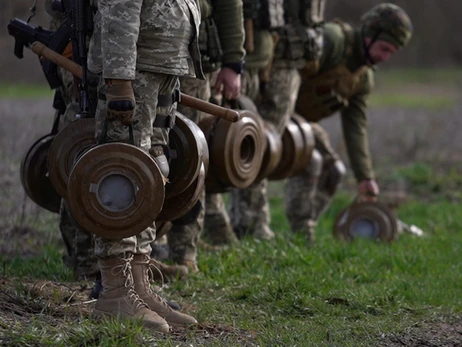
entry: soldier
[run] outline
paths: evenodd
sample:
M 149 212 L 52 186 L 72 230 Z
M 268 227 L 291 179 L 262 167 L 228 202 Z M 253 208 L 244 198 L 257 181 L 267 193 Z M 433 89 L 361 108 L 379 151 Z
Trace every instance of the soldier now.
M 62 199 L 60 209 L 59 227 L 66 249 L 67 253 L 63 256 L 63 260 L 66 266 L 73 270 L 74 280 L 95 280 L 98 274 L 97 261 L 94 253 L 92 235 L 78 229 L 74 224 L 71 217 L 67 202 Z M 62 83 L 61 89 L 59 88 L 54 101 L 54 107 L 59 107 L 63 110 L 60 111 L 59 129 L 61 129 L 74 120 L 79 112 L 79 104 L 75 97 L 74 88 L 74 78 L 71 73 L 62 68 L 58 67 L 58 73 Z M 50 30 L 57 30 L 63 22 L 65 18 L 64 14 L 58 11 L 52 9 L 53 0 L 46 0 L 45 5 L 46 12 L 50 15 Z M 63 54 L 68 58 L 72 58 L 71 45 L 70 44 Z M 90 97 L 96 100 L 96 87 L 90 88 Z
M 66 249 L 66 253 L 63 257 L 63 263 L 73 271 L 74 279 L 78 281 L 85 280 L 96 280 L 96 284 L 90 295 L 91 298 L 97 298 L 101 286 L 97 260 L 94 251 L 92 235 L 79 229 L 74 223 L 71 216 L 67 202 L 63 199 L 61 202 L 60 211 L 59 227 Z M 74 90 L 74 77 L 70 72 L 58 66 L 58 72 L 62 85 L 57 91 L 54 101 L 54 107 L 62 109 L 59 112 L 59 129 L 64 128 L 68 124 L 75 120 L 80 108 Z M 153 272 L 154 278 L 161 278 L 166 280 L 187 274 L 187 268 L 176 266 L 169 266 L 153 259 L 152 264 L 159 270 Z M 53 10 L 52 6 L 53 0 L 46 0 L 45 5 L 46 12 L 50 15 L 50 30 L 57 30 L 66 18 L 64 13 Z M 97 98 L 96 83 L 97 85 L 97 76 L 90 76 L 91 83 L 89 85 L 90 98 L 94 103 Z M 72 59 L 72 51 L 70 43 L 63 53 L 67 58 Z
M 202 21 L 200 26 L 199 45 L 201 52 L 202 64 L 206 77 L 205 81 L 188 78 L 181 78 L 181 90 L 185 93 L 208 101 L 211 96 L 211 81 L 215 79 L 214 88 L 215 92 L 220 93 L 227 99 L 234 99 L 239 95 L 240 87 L 240 75 L 243 69 L 244 50 L 243 46 L 244 38 L 242 14 L 242 0 L 200 0 Z M 196 258 L 199 235 L 204 225 L 204 209 L 201 209 L 199 216 L 195 221 L 186 225 L 173 225 L 168 235 L 168 240 L 170 251 L 170 255 L 177 264 L 185 264 L 193 273 L 198 271 Z M 237 241 L 224 206 L 222 194 L 208 194 L 204 193 L 202 199 L 205 204 L 205 226 L 204 235 L 214 244 L 225 244 Z M 179 105 L 178 110 L 197 124 L 203 115 L 199 111 Z
M 375 200 L 380 191 L 375 179 L 369 151 L 366 124 L 367 120 L 366 111 L 368 98 L 373 86 L 374 66 L 386 61 L 402 47 L 407 45 L 411 37 L 413 29 L 411 21 L 404 10 L 394 4 L 384 3 L 371 9 L 362 16 L 360 27 L 355 29 L 339 19 L 324 25 L 324 47 L 320 61 L 319 71 L 315 73 L 302 69 L 302 82 L 295 110 L 311 122 L 315 136 L 315 152 L 310 166 L 300 175 L 289 179 L 287 183 L 286 196 L 286 211 L 292 231 L 305 233 L 311 241 L 314 236 L 314 229 L 320 216 L 330 203 L 346 171 L 345 167 L 331 146 L 327 134 L 316 122 L 340 110 L 344 137 L 352 169 L 358 182 L 357 194 L 359 200 Z
M 169 167 L 162 149 L 168 142 L 168 130 L 175 105 L 172 95 L 178 86 L 178 76 L 204 77 L 200 66 L 197 38 L 200 20 L 198 5 L 193 0 L 179 0 L 174 2 L 137 0 L 128 2 L 119 0 L 99 0 L 94 20 L 94 32 L 91 39 L 88 60 L 88 70 L 101 75 L 96 116 L 96 138 L 100 137 L 105 121 L 107 126 L 106 141 L 116 141 L 129 142 L 129 132 L 126 125 L 132 125 L 134 134 L 134 144 L 152 155 L 164 177 L 168 177 Z M 94 313 L 95 317 L 117 317 L 124 319 L 141 321 L 144 326 L 159 332 L 169 332 L 169 326 L 183 326 L 198 323 L 194 318 L 171 309 L 163 299 L 153 292 L 149 282 L 151 244 L 155 238 L 155 224 L 151 227 L 132 237 L 116 240 L 95 237 L 95 250 L 102 279 L 103 289 L 95 305 Z
M 246 30 L 246 50 L 250 52 L 246 58 L 246 71 L 244 75 L 243 92 L 256 102 L 260 115 L 275 126 L 281 134 L 294 110 L 297 92 L 300 85 L 300 76 L 298 70 L 307 64 L 312 68 L 316 66 L 316 62 L 319 58 L 322 44 L 322 24 L 325 0 L 286 0 L 282 1 L 272 0 L 264 1 L 244 0 Z M 274 237 L 274 233 L 269 226 L 270 218 L 267 194 L 267 180 L 263 179 L 246 189 L 233 191 L 231 195 L 231 214 L 235 231 L 240 236 L 248 234 L 261 239 L 269 239 Z

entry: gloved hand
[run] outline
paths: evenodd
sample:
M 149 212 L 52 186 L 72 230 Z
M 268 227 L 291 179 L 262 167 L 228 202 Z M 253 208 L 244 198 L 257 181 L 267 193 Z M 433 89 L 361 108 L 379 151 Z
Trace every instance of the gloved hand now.
M 119 120 L 123 125 L 127 125 L 131 124 L 135 109 L 135 99 L 131 81 L 127 80 L 107 79 L 106 82 L 107 88 L 106 92 L 107 102 L 107 114 L 108 120 Z
M 358 185 L 358 201 L 368 201 L 373 202 L 377 201 L 377 198 L 379 194 L 379 189 L 378 185 L 375 180 L 371 179 L 366 179 L 361 181 L 360 181 Z

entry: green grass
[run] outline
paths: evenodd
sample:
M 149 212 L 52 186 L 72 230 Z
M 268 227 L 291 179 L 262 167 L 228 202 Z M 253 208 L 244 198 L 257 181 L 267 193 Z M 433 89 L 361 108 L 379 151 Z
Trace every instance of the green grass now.
M 393 244 L 378 244 L 364 240 L 346 244 L 334 239 L 331 231 L 334 218 L 353 198 L 341 193 L 318 225 L 316 245 L 311 248 L 307 247 L 304 237 L 290 234 L 284 215 L 283 202 L 280 198 L 272 198 L 272 226 L 277 234 L 276 239 L 267 242 L 245 239 L 236 247 L 216 253 L 202 252 L 199 259 L 200 273 L 189 277 L 184 282 L 175 282 L 166 291 L 166 296 L 191 305 L 189 310 L 201 323 L 238 328 L 256 336 L 252 341 L 262 346 L 375 346 L 381 334 L 397 334 L 409 327 L 440 319 L 447 319 L 462 312 L 460 293 L 462 254 L 462 222 L 459 205 L 441 198 L 427 204 L 412 200 L 399 210 L 399 217 L 406 222 L 416 224 L 426 232 L 425 237 L 419 238 L 405 233 Z M 156 346 L 176 346 L 179 342 L 173 337 L 153 337 L 135 325 L 129 326 L 111 323 L 96 324 L 84 316 L 75 324 L 69 324 L 65 328 L 55 327 L 37 321 L 27 326 L 5 332 L 9 345 L 149 346 L 156 341 Z M 59 249 L 48 247 L 40 256 L 25 260 L 2 261 L 0 275 L 64 281 L 69 281 L 70 273 L 62 264 Z M 245 333 L 213 341 L 197 339 L 192 331 L 186 334 L 186 341 L 194 345 L 227 346 L 246 345 Z M 402 173 L 421 183 L 429 175 L 425 167 L 405 168 Z
M 0 82 L 0 99 L 36 99 L 53 96 L 53 91 L 45 84 L 34 84 L 20 83 L 22 84 L 14 83 Z
M 458 86 L 462 80 L 462 72 L 456 69 L 408 68 L 396 68 L 394 69 L 379 69 L 376 73 L 376 87 L 371 96 L 370 102 L 372 106 L 378 107 L 393 106 L 410 109 L 418 109 L 445 110 L 450 109 L 455 106 L 457 99 L 458 91 Z
M 386 92 L 379 92 L 372 94 L 370 98 L 370 105 L 374 107 L 385 107 L 394 106 L 407 109 L 419 109 L 442 110 L 448 110 L 454 107 L 456 103 L 456 98 L 449 95 L 448 96 L 440 95 L 432 96 L 407 94 Z

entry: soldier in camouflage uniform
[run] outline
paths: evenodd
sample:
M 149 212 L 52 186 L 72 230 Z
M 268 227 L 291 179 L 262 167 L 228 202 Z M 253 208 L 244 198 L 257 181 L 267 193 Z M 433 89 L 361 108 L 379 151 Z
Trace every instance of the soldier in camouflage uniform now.
M 94 253 L 92 236 L 88 233 L 82 231 L 77 228 L 72 221 L 67 202 L 62 199 L 60 209 L 60 214 L 59 227 L 67 252 L 63 258 L 65 265 L 72 269 L 74 274 L 74 279 L 79 280 L 89 279 L 95 280 L 98 272 L 97 261 Z M 71 73 L 62 68 L 58 67 L 58 72 L 62 85 L 57 92 L 65 109 L 64 114 L 60 114 L 59 129 L 61 129 L 74 120 L 79 112 L 79 104 L 75 98 L 74 87 L 74 79 Z M 46 0 L 45 5 L 46 10 L 50 17 L 50 30 L 57 30 L 64 20 L 64 14 L 52 9 L 52 0 Z M 72 58 L 70 44 L 63 54 L 69 58 Z M 91 96 L 96 100 L 96 92 L 95 88 L 90 88 Z
M 103 125 L 107 121 L 106 141 L 119 141 L 129 143 L 128 125 L 133 125 L 135 145 L 153 156 L 164 176 L 168 178 L 169 168 L 163 150 L 168 140 L 168 128 L 175 106 L 172 96 L 174 91 L 179 85 L 178 76 L 203 77 L 200 65 L 197 35 L 201 16 L 197 5 L 193 0 L 179 0 L 174 2 L 134 0 L 129 2 L 120 0 L 99 0 L 94 20 L 94 31 L 90 44 L 88 60 L 88 70 L 101 76 L 96 115 L 96 138 L 100 137 Z M 168 332 L 170 326 L 183 326 L 198 323 L 193 317 L 172 310 L 165 301 L 152 291 L 149 281 L 151 244 L 156 237 L 155 224 L 133 237 L 116 240 L 95 237 L 95 250 L 102 279 L 103 289 L 95 305 L 94 313 L 95 317 L 118 317 L 124 319 L 141 321 L 143 325 L 155 331 Z
M 206 81 L 184 77 L 180 79 L 182 92 L 207 101 L 211 98 L 211 83 L 213 78 L 215 92 L 220 93 L 227 99 L 234 99 L 238 96 L 240 89 L 240 75 L 243 66 L 244 50 L 243 46 L 244 38 L 241 0 L 200 0 L 202 21 L 200 26 L 199 45 L 201 52 L 202 65 L 206 76 Z M 177 263 L 187 265 L 190 271 L 197 272 L 197 245 L 200 233 L 204 225 L 204 208 L 202 208 L 198 218 L 190 224 L 184 225 L 173 225 L 168 234 L 168 242 L 172 259 Z M 205 226 L 204 235 L 210 241 L 215 244 L 233 243 L 237 240 L 228 217 L 221 194 L 208 194 L 204 193 L 201 200 L 205 205 Z M 200 111 L 179 105 L 178 110 L 197 124 L 203 115 Z
M 312 240 L 314 233 L 314 229 L 320 216 L 330 203 L 346 171 L 345 167 L 331 146 L 327 134 L 316 122 L 340 110 L 344 137 L 352 169 L 358 182 L 358 200 L 375 200 L 380 191 L 375 180 L 368 146 L 366 109 L 368 96 L 373 88 L 374 66 L 387 60 L 402 47 L 406 46 L 411 37 L 413 29 L 410 19 L 403 9 L 393 4 L 385 3 L 373 8 L 362 16 L 360 28 L 355 29 L 338 19 L 324 25 L 324 46 L 318 72 L 313 74 L 312 71 L 302 70 L 302 82 L 295 110 L 312 123 L 315 137 L 315 152 L 310 166 L 301 175 L 288 179 L 286 194 L 286 211 L 292 230 L 304 233 Z
M 254 50 L 246 58 L 246 70 L 244 82 L 244 93 L 250 97 L 256 102 L 260 115 L 266 120 L 270 122 L 282 133 L 288 120 L 294 111 L 296 97 L 300 83 L 300 76 L 298 70 L 309 63 L 311 67 L 319 59 L 322 43 L 322 24 L 325 0 L 286 0 L 282 1 L 274 0 L 260 1 L 248 0 L 244 1 L 246 21 L 252 20 L 256 30 L 254 34 Z M 262 239 L 269 239 L 275 236 L 269 226 L 270 218 L 267 194 L 267 180 L 263 179 L 246 189 L 233 191 L 231 202 L 231 214 L 236 233 L 241 236 L 247 234 Z M 262 16 L 265 9 L 267 14 Z

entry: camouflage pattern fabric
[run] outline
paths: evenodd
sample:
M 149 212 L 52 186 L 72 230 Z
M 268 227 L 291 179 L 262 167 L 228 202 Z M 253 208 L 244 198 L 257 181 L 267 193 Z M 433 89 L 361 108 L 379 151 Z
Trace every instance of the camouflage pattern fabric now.
M 135 0 L 129 2 L 120 0 L 98 0 L 98 10 L 94 18 L 95 26 L 89 50 L 88 63 L 89 70 L 97 74 L 102 73 L 103 78 L 133 80 L 137 69 L 145 71 L 182 76 L 203 77 L 200 67 L 199 56 L 199 49 L 195 33 L 199 33 L 200 15 L 199 10 L 194 0 L 168 1 L 155 0 L 153 1 Z
M 334 163 L 339 160 L 338 154 L 332 148 L 327 132 L 317 123 L 311 123 L 315 138 L 315 147 L 321 157 L 320 168 L 314 168 L 309 166 L 299 175 L 288 178 L 286 183 L 285 192 L 286 214 L 292 231 L 306 234 L 312 242 L 314 239 L 314 229 L 320 216 L 327 208 L 331 202 L 340 182 L 331 176 L 337 172 L 332 172 Z
M 225 204 L 222 194 L 207 193 L 206 196 L 206 211 L 204 223 L 203 237 L 209 242 L 214 245 L 229 244 L 237 241 Z
M 294 112 L 297 95 L 301 82 L 300 74 L 297 69 L 273 69 L 270 80 L 266 85 L 260 102 L 258 105 L 259 112 L 262 118 L 272 123 L 276 127 L 280 134 L 282 134 L 287 123 L 291 116 Z
M 135 144 L 147 153 L 153 145 L 166 145 L 168 140 L 168 133 L 167 129 L 154 128 L 150 125 L 154 122 L 156 114 L 162 114 L 166 115 L 171 114 L 176 109 L 174 105 L 167 107 L 157 107 L 158 100 L 157 98 L 158 94 L 170 94 L 179 87 L 178 77 L 171 75 L 167 75 L 141 71 L 136 71 L 135 79 L 133 82 L 133 88 L 136 101 L 136 107 L 133 119 L 133 125 Z M 125 238 L 121 240 L 111 240 L 100 237 L 95 237 L 95 252 L 96 256 L 103 258 L 114 256 L 122 256 L 127 253 L 142 254 L 151 254 L 151 244 L 155 239 L 155 226 L 153 223 L 152 227 L 146 229 L 136 236 Z M 116 141 L 129 143 L 129 136 L 128 127 L 121 125 L 119 121 L 113 121 L 108 124 L 106 141 Z M 103 98 L 99 100 L 96 115 L 96 138 L 100 137 L 106 116 L 105 85 L 101 85 L 98 94 Z
M 397 5 L 389 3 L 383 3 L 372 8 L 361 17 L 363 35 L 375 38 L 375 40 L 384 40 L 394 44 L 397 48 L 406 46 L 412 37 L 413 27 L 411 20 L 405 11 Z

